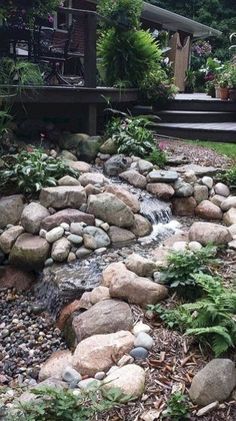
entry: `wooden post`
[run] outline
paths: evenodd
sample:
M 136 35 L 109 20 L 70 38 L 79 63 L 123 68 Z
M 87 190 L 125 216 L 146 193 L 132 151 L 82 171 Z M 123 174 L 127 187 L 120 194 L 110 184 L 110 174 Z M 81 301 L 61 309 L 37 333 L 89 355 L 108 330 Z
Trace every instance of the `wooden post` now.
M 97 133 L 97 108 L 96 104 L 92 104 L 92 103 L 88 105 L 88 110 L 87 127 L 87 131 L 90 136 L 95 136 Z
M 85 53 L 84 62 L 85 72 L 84 70 L 85 76 L 85 86 L 87 87 L 96 88 L 96 32 L 97 22 L 96 15 L 87 13 L 85 19 Z

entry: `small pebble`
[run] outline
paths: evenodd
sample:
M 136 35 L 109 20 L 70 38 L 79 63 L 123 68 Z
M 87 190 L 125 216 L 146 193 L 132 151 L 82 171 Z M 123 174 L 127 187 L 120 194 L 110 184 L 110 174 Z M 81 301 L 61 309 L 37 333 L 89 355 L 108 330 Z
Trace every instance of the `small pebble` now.
M 97 380 L 103 380 L 104 379 L 106 375 L 105 372 L 99 372 L 95 374 L 94 378 Z
M 134 341 L 134 346 L 137 347 L 141 347 L 146 349 L 149 350 L 153 347 L 154 343 L 154 341 L 152 337 L 146 333 L 144 332 L 140 332 L 137 336 Z
M 130 357 L 131 356 L 136 360 L 142 359 L 146 359 L 148 357 L 148 353 L 147 349 L 146 349 L 142 347 L 136 347 L 138 348 L 134 348 L 130 353 Z
M 133 328 L 132 333 L 136 336 L 141 332 L 149 333 L 151 330 L 150 326 L 146 324 L 145 324 L 141 321 L 136 324 L 135 325 Z

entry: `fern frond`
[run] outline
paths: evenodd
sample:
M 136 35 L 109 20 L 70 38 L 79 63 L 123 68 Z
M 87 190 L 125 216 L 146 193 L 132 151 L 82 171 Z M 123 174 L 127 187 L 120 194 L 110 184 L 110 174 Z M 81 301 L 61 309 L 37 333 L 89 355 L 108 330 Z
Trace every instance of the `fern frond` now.
M 209 343 L 215 354 L 217 356 L 221 355 L 224 352 L 228 350 L 228 348 L 233 347 L 234 345 L 231 337 L 228 331 L 225 327 L 219 326 L 211 326 L 213 327 L 198 328 L 188 329 L 185 334 L 186 335 L 200 336 L 205 335 L 209 335 Z

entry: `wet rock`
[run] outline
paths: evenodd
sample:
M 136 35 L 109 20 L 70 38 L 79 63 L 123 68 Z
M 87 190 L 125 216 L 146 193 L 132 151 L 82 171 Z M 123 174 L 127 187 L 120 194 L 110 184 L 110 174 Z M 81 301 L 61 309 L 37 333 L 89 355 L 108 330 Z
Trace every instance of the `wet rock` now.
M 40 198 L 40 202 L 43 206 L 47 207 L 52 207 L 56 209 L 73 208 L 79 209 L 82 204 L 86 202 L 86 193 L 83 187 L 79 186 L 59 186 L 55 187 L 49 187 L 41 189 Z M 60 221 L 63 222 L 68 222 L 66 221 Z
M 202 179 L 202 183 L 207 186 L 209 190 L 212 189 L 213 185 L 214 182 L 212 177 L 206 176 L 205 175 Z
M 114 363 L 114 362 L 119 360 L 124 354 L 128 353 L 132 349 L 134 342 L 134 337 L 129 331 L 121 331 L 109 334 L 95 335 L 84 340 L 77 345 L 73 357 L 73 367 L 83 375 L 90 376 L 94 376 L 99 371 L 103 371 L 107 372 Z
M 145 385 L 145 373 L 144 369 L 134 364 L 129 364 L 117 369 L 114 372 L 110 374 L 105 378 L 103 387 L 106 391 L 114 388 L 118 388 L 126 395 L 132 396 L 134 398 L 138 398 L 143 394 Z
M 15 288 L 18 291 L 25 291 L 31 288 L 36 279 L 35 280 L 35 275 L 31 272 L 26 272 L 22 270 L 9 266 L 5 266 L 0 269 L 0 290 L 3 289 Z
M 228 226 L 235 224 L 236 224 L 236 208 L 230 208 L 224 215 L 223 219 L 224 223 Z
M 218 183 L 214 186 L 214 190 L 217 195 L 219 195 L 227 197 L 230 195 L 230 191 L 227 185 L 224 184 L 219 182 L 220 183 Z
M 127 170 L 127 171 L 120 173 L 120 178 L 126 181 L 135 187 L 143 189 L 145 188 L 147 183 L 146 178 L 137 171 L 135 170 Z
M 133 322 L 132 316 L 130 308 L 128 304 L 121 301 L 113 300 L 105 300 L 98 303 L 85 312 L 77 316 L 75 316 L 72 322 L 72 327 L 75 333 L 77 343 L 81 342 L 85 338 L 98 334 L 103 334 L 114 333 L 120 330 L 131 330 Z
M 113 155 L 113 154 L 117 153 L 117 145 L 113 138 L 108 138 L 100 147 L 100 151 L 101 153 Z
M 131 231 L 119 227 L 113 226 L 111 226 L 108 232 L 112 245 L 116 247 L 122 247 L 128 245 L 134 241 L 136 237 L 135 236 Z
M 174 198 L 172 204 L 173 202 L 173 213 L 174 215 L 183 216 L 193 216 L 194 214 L 195 209 L 197 205 L 197 204 L 196 200 L 192 197 L 187 197 L 189 198 Z
M 152 171 L 153 167 L 153 164 L 152 163 L 148 161 L 143 159 L 139 159 L 137 164 L 138 168 L 138 171 L 142 174 L 146 174 L 151 171 Z
M 221 402 L 228 398 L 236 385 L 236 371 L 234 362 L 228 359 L 214 359 L 209 363 L 201 370 L 194 376 L 189 393 L 190 397 L 193 401 L 199 405 L 207 405 L 213 402 L 217 401 Z
M 142 360 L 147 358 L 148 356 L 148 352 L 146 348 L 141 347 L 138 347 L 134 348 L 130 353 L 130 357 L 131 355 L 134 359 L 135 360 Z
M 203 185 L 195 185 L 194 188 L 194 197 L 197 203 L 198 204 L 205 200 L 208 200 L 208 195 L 209 195 L 208 191 L 208 187 Z
M 99 286 L 95 288 L 91 291 L 90 298 L 91 302 L 93 305 L 101 301 L 102 301 L 112 298 L 110 297 L 109 288 L 103 286 Z
M 178 175 L 176 171 L 175 171 L 155 170 L 151 172 L 147 176 L 148 182 L 154 183 L 157 182 L 169 183 L 173 183 L 178 179 Z
M 142 277 L 148 277 L 152 276 L 156 269 L 156 265 L 152 260 L 145 258 L 140 255 L 133 253 L 126 259 L 125 264 L 128 270 L 129 270 Z
M 150 351 L 154 344 L 154 341 L 151 336 L 144 332 L 140 332 L 137 336 L 134 341 L 134 346 L 137 347 L 142 347 Z
M 84 246 L 87 248 L 94 250 L 104 247 L 106 247 L 110 245 L 110 239 L 108 235 L 101 228 L 95 227 L 87 227 L 83 229 Z
M 5 227 L 9 224 L 13 224 L 13 225 L 17 224 L 20 220 L 23 209 L 24 208 L 23 197 L 22 195 L 11 195 L 13 196 L 8 196 L 0 198 L 0 228 L 4 228 Z
M 232 208 L 236 208 L 236 196 L 231 196 L 227 198 L 222 202 L 221 207 L 222 211 L 227 211 Z
M 109 180 L 102 174 L 98 173 L 97 173 L 90 172 L 82 174 L 79 178 L 79 180 L 82 186 L 84 186 L 84 187 L 90 184 L 93 185 L 103 186 L 107 184 L 109 184 Z
M 22 213 L 21 218 L 21 223 L 26 232 L 32 233 L 33 234 L 37 234 L 39 233 L 41 224 L 44 219 L 50 215 L 49 211 L 43 206 L 38 203 L 32 202 L 30 204 L 25 207 Z
M 55 262 L 62 262 L 66 260 L 69 254 L 71 246 L 71 243 L 65 238 L 61 238 L 55 242 L 54 243 L 52 247 L 51 256 Z
M 140 208 L 140 204 L 136 196 L 129 192 L 125 189 L 121 187 L 120 187 L 113 184 L 106 186 L 104 191 L 108 193 L 112 193 L 122 201 L 135 213 L 139 212 Z
M 117 197 L 110 193 L 101 193 L 103 194 L 93 195 L 89 196 L 88 203 L 88 212 L 105 221 L 112 225 L 115 225 L 121 227 L 129 227 L 133 225 L 134 221 L 134 215 L 129 207 Z
M 109 176 L 116 176 L 125 171 L 130 165 L 130 159 L 121 154 L 117 154 L 119 155 L 114 155 L 105 162 L 104 167 L 104 172 Z
M 178 197 L 189 197 L 193 195 L 193 186 L 192 188 L 191 184 L 187 183 L 180 179 L 178 179 L 174 184 L 175 195 Z
M 45 219 L 43 221 L 41 225 L 41 228 L 47 230 L 47 231 L 51 229 L 60 225 L 60 224 L 64 222 L 69 224 L 74 223 L 79 223 L 83 222 L 87 224 L 88 225 L 94 225 L 95 221 L 95 219 L 94 215 L 82 212 L 76 209 L 66 209 L 55 213 L 54 214 L 49 216 Z
M 3 232 L 0 237 L 0 248 L 5 254 L 9 254 L 11 249 L 15 242 L 18 237 L 24 232 L 24 228 L 21 226 L 14 226 L 10 228 Z
M 60 226 L 58 227 L 56 227 L 46 233 L 46 240 L 50 243 L 52 243 L 58 240 L 62 237 L 64 233 L 64 229 Z
M 17 239 L 10 253 L 9 258 L 10 263 L 13 265 L 29 269 L 36 269 L 42 267 L 44 263 L 48 256 L 50 250 L 50 246 L 46 240 L 38 236 L 34 236 L 31 234 L 21 234 Z
M 40 381 L 47 379 L 51 377 L 59 379 L 62 379 L 62 375 L 64 371 L 65 367 L 72 366 L 72 355 L 70 351 L 69 350 L 66 350 L 62 351 L 58 351 L 54 352 L 51 356 L 41 367 L 39 372 L 39 376 L 38 376 Z
M 229 231 L 226 227 L 212 223 L 204 222 L 195 222 L 191 227 L 189 233 L 189 240 L 192 241 L 196 241 L 205 246 L 206 245 L 210 243 L 216 245 L 221 245 L 226 244 L 232 240 L 232 237 Z
M 172 186 L 166 183 L 148 183 L 146 189 L 147 187 L 147 191 L 154 195 L 158 198 L 164 200 L 170 200 L 173 196 L 175 192 Z
M 151 224 L 146 218 L 139 214 L 135 214 L 134 217 L 134 223 L 132 227 L 131 225 L 131 230 L 138 238 L 148 236 L 152 231 L 152 226 Z
M 211 220 L 221 220 L 223 215 L 223 214 L 220 208 L 208 200 L 203 200 L 195 209 L 195 211 L 196 215 L 204 219 Z
M 67 175 L 63 177 L 58 180 L 58 185 L 61 186 L 80 186 L 80 181 L 75 178 L 68 175 Z

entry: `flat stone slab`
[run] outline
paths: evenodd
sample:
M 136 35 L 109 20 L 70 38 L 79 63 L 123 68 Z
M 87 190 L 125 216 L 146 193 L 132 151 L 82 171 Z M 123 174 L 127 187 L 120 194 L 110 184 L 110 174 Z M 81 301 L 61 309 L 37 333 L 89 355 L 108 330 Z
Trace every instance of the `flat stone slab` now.
M 202 166 L 195 164 L 189 164 L 174 168 L 177 172 L 182 173 L 184 173 L 188 171 L 194 171 L 194 172 L 197 176 L 214 175 L 218 173 L 219 171 L 219 169 L 211 166 L 207 167 L 206 166 Z
M 178 179 L 178 175 L 176 171 L 166 171 L 162 170 L 158 171 L 154 170 L 155 171 L 151 171 L 148 175 L 148 181 L 153 182 L 161 182 L 170 183 L 174 182 Z

